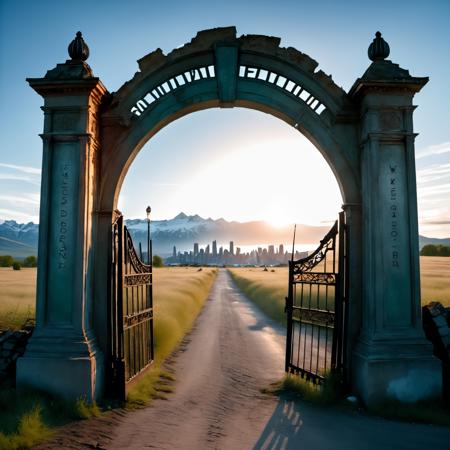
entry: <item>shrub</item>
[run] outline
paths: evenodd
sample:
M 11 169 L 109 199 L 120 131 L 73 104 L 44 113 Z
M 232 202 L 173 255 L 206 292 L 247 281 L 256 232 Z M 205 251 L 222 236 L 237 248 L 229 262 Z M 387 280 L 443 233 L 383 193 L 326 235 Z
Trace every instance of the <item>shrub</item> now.
M 13 268 L 13 270 L 21 270 L 21 264 L 19 262 L 15 261 L 12 266 Z
M 25 258 L 23 262 L 23 267 L 37 267 L 37 260 L 36 256 L 29 256 Z
M 154 255 L 152 261 L 153 267 L 162 267 L 164 266 L 163 259 L 158 255 Z
M 10 255 L 2 255 L 4 256 L 0 256 L 0 267 L 10 267 L 13 265 L 14 261 L 12 256 Z
M 428 244 L 423 247 L 420 252 L 421 257 L 422 256 L 443 256 L 450 257 L 450 246 Z

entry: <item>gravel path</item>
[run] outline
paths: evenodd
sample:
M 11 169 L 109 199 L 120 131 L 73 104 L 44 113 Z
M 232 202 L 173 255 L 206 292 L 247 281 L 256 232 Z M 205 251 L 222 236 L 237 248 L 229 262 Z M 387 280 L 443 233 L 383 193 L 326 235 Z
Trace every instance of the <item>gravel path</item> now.
M 450 428 L 397 423 L 303 404 L 262 394 L 261 389 L 282 377 L 284 364 L 284 330 L 263 316 L 236 288 L 225 270 L 220 270 L 208 300 L 194 328 L 177 353 L 168 363 L 176 375 L 175 392 L 165 400 L 155 401 L 151 407 L 128 413 L 116 411 L 102 418 L 70 425 L 55 440 L 38 448 L 43 449 L 59 448 L 150 449 L 190 450 L 217 449 L 243 450 L 248 449 L 296 449 L 300 450 L 343 449 L 450 449 Z

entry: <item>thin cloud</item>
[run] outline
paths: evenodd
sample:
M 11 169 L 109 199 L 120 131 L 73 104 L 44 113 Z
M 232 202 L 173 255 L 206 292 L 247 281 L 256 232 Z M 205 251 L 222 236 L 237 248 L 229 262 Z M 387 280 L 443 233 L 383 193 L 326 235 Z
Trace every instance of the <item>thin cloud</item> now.
M 435 155 L 439 155 L 447 153 L 450 153 L 450 142 L 445 142 L 443 143 L 429 146 L 422 150 L 419 150 L 416 154 L 416 159 L 419 159 Z
M 32 216 L 31 217 L 29 213 L 24 213 L 20 211 L 8 209 L 0 208 L 0 216 L 4 217 L 7 220 L 25 221 L 26 222 L 33 221 L 37 219 L 37 216 Z
M 422 221 L 423 224 L 432 225 L 450 225 L 450 219 L 438 219 L 436 220 L 426 220 Z
M 187 184 L 177 183 L 165 183 L 155 182 L 150 184 L 154 186 L 165 187 L 177 187 L 184 186 Z
M 418 191 L 418 196 L 421 197 L 432 195 L 437 195 L 444 194 L 448 192 L 450 192 L 450 183 L 446 183 L 448 184 L 435 185 L 437 186 L 421 187 Z
M 36 168 L 27 166 L 14 165 L 12 164 L 0 163 L 0 167 L 2 167 L 15 170 L 22 172 L 31 174 L 40 175 L 41 173 L 41 169 Z
M 3 201 L 17 203 L 23 203 L 35 205 L 39 205 L 39 196 L 35 194 L 24 194 L 23 196 L 5 195 L 0 195 L 0 201 Z
M 10 180 L 25 181 L 29 181 L 31 180 L 30 177 L 21 176 L 17 175 L 4 174 L 0 174 L 0 180 Z
M 8 174 L 0 174 L 0 180 L 9 181 L 21 181 L 29 183 L 36 186 L 40 186 L 40 180 L 33 178 L 29 176 L 25 176 Z
M 432 176 L 431 175 L 426 177 L 421 178 L 418 180 L 418 184 L 423 184 L 432 183 L 437 181 L 446 179 L 450 177 L 450 171 L 449 174 L 438 175 Z
M 444 179 L 450 176 L 450 164 L 444 164 L 440 165 L 435 165 L 422 169 L 417 172 L 418 183 L 422 184 L 424 183 L 428 183 L 439 180 Z

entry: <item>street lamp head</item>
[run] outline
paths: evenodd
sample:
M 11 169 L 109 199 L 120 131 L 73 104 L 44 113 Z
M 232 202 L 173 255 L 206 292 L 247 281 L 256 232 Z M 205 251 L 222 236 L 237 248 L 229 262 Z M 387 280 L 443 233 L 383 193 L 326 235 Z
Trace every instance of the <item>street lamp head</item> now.
M 149 205 L 146 209 L 147 219 L 150 220 L 151 207 Z

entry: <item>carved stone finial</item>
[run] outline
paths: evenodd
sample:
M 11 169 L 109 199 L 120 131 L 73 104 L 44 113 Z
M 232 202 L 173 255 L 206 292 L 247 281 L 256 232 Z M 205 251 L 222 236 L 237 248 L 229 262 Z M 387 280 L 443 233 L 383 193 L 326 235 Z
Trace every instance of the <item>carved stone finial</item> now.
M 370 45 L 368 49 L 368 56 L 371 61 L 381 61 L 387 58 L 390 53 L 390 49 L 388 43 L 382 38 L 381 33 L 377 31 L 375 37 Z
M 68 47 L 68 51 L 69 55 L 73 61 L 86 61 L 89 56 L 89 49 L 82 36 L 82 32 L 78 31 L 74 40 L 70 43 Z

